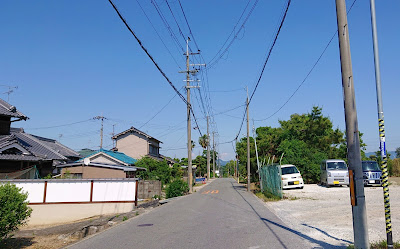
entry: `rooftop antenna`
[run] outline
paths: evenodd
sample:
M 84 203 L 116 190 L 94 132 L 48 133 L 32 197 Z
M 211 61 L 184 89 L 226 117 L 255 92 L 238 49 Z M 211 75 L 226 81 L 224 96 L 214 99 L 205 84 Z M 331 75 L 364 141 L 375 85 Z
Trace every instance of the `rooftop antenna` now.
M 8 95 L 7 102 L 9 102 L 9 100 L 10 94 L 14 92 L 14 90 L 18 89 L 18 86 L 1 85 L 0 85 L 1 86 L 8 87 L 8 91 L 7 91 L 2 94 L 6 94 Z

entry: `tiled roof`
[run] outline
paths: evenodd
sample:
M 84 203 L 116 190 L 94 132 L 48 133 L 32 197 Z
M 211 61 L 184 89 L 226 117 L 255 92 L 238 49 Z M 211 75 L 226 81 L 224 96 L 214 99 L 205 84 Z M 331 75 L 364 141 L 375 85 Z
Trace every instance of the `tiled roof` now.
M 121 152 L 112 151 L 103 149 L 99 149 L 101 150 L 96 151 L 90 155 L 89 155 L 86 157 L 85 158 L 89 158 L 100 153 L 103 153 L 120 161 L 126 164 L 131 165 L 132 165 L 137 162 L 137 160 L 133 158 L 128 156 L 125 154 Z M 82 161 L 85 159 L 83 158 L 79 160 L 78 161 L 78 162 Z
M 115 165 L 106 164 L 100 163 L 92 163 L 92 162 L 87 165 L 84 165 L 83 162 L 74 162 L 76 163 L 63 164 L 55 166 L 58 168 L 70 167 L 83 166 L 90 166 L 97 167 L 108 168 L 124 170 L 125 172 L 130 171 L 136 171 L 139 169 L 144 169 L 142 168 L 138 168 L 133 166 Z
M 39 140 L 40 140 L 41 143 L 49 147 L 53 150 L 57 152 L 66 157 L 76 157 L 81 158 L 80 154 L 77 152 L 61 144 L 55 140 L 34 135 L 31 135 L 34 137 Z
M 49 139 L 32 135 L 24 132 L 23 129 L 17 128 L 11 128 L 10 135 L 6 135 L 0 136 L 0 149 L 13 144 L 16 143 L 21 146 L 28 151 L 30 155 L 3 154 L 0 154 L 0 160 L 12 160 L 31 161 L 48 160 L 52 160 L 67 161 L 69 156 L 74 157 L 80 157 L 78 153 L 74 151 L 52 139 Z
M 22 155 L 10 154 L 0 154 L 0 160 L 4 160 L 19 161 L 31 161 L 31 162 L 43 160 L 43 158 L 38 157 L 30 155 L 26 155 L 20 154 Z
M 42 157 L 46 159 L 53 160 L 67 160 L 67 158 L 58 152 L 54 150 L 50 147 L 43 143 L 33 135 L 22 132 L 10 132 L 16 136 L 20 144 L 29 151 L 36 156 Z
M 23 114 L 16 109 L 16 107 L 11 105 L 2 99 L 0 99 L 0 116 L 4 116 L 13 117 L 25 120 L 29 118 Z
M 132 127 L 112 137 L 112 139 L 116 139 L 120 136 L 128 133 L 137 133 L 146 137 L 149 139 L 152 139 L 157 141 L 161 143 L 162 143 L 161 141 L 141 131 L 132 126 Z

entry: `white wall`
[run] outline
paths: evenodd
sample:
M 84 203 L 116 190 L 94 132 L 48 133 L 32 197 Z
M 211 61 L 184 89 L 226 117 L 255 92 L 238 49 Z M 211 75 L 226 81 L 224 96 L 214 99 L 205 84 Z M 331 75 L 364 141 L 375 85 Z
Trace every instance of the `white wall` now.
M 92 202 L 123 201 L 135 201 L 136 187 L 136 179 L 130 178 L 128 179 L 60 179 L 42 180 L 44 179 L 36 180 L 1 180 L 0 184 L 8 182 L 14 184 L 18 187 L 22 188 L 23 191 L 28 193 L 28 201 L 32 204 L 45 203 L 76 202 L 90 202 L 91 192 L 91 183 L 93 180 L 93 185 Z M 45 201 L 44 203 L 45 182 L 47 182 L 46 195 Z

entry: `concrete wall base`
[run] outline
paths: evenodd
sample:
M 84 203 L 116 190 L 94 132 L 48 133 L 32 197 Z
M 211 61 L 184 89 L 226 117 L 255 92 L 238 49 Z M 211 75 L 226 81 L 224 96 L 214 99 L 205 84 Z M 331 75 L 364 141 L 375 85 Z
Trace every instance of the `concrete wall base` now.
M 87 203 L 83 204 L 54 204 L 32 205 L 29 206 L 33 209 L 31 216 L 28 221 L 27 225 L 30 226 L 46 225 L 66 223 L 88 218 L 95 216 L 131 212 L 134 208 L 134 203 Z

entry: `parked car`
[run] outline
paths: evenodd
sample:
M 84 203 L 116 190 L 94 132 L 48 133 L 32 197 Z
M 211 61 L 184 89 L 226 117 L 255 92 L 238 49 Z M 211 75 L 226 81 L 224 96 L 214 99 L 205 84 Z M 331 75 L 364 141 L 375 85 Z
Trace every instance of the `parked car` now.
M 304 183 L 301 175 L 299 171 L 295 165 L 287 164 L 285 165 L 281 165 L 281 169 L 282 175 L 281 177 L 282 181 L 282 189 L 299 188 L 303 189 L 302 188 L 304 187 Z
M 362 161 L 363 177 L 364 181 L 364 185 L 381 185 L 382 181 L 381 179 L 382 173 L 380 167 L 377 162 L 373 161 Z
M 321 177 L 321 185 L 325 185 L 328 187 L 337 185 L 338 186 L 345 185 L 349 186 L 349 177 L 347 164 L 343 160 L 337 159 L 330 159 L 322 161 L 320 168 L 321 170 L 320 179 Z

